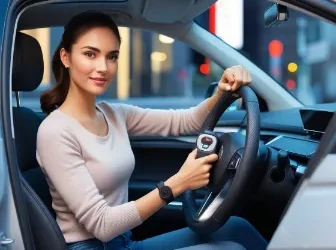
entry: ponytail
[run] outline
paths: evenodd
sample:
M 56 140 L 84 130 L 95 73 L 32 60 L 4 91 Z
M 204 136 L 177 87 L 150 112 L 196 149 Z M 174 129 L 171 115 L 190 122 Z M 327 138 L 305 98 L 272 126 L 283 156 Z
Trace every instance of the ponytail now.
M 65 100 L 68 93 L 70 81 L 68 69 L 64 66 L 60 58 L 60 51 L 63 47 L 61 42 L 55 52 L 52 59 L 52 69 L 56 82 L 56 86 L 49 90 L 44 93 L 40 98 L 40 102 L 42 111 L 48 115 L 60 106 L 62 105 Z

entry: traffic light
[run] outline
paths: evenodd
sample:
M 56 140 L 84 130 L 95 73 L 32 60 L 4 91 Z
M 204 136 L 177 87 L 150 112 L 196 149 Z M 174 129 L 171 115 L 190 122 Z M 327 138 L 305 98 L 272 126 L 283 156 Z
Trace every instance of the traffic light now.
M 287 67 L 288 71 L 292 73 L 295 73 L 298 69 L 298 65 L 296 63 L 292 62 L 290 62 Z
M 271 57 L 277 58 L 282 56 L 283 52 L 283 43 L 281 41 L 277 40 L 272 40 L 269 44 L 269 53 Z
M 286 82 L 286 88 L 290 90 L 294 90 L 296 87 L 296 81 L 292 79 L 288 79 Z
M 294 62 L 289 62 L 287 66 L 287 81 L 285 83 L 285 87 L 289 90 L 295 90 L 297 86 L 297 74 L 296 74 L 298 70 L 298 65 Z
M 192 63 L 196 66 L 197 72 L 201 73 L 201 74 L 205 75 L 209 74 L 210 70 L 210 67 L 205 56 L 194 50 L 192 50 Z
M 270 72 L 273 78 L 275 78 L 277 81 L 282 82 L 283 80 L 282 62 L 283 58 L 282 59 L 283 51 L 283 44 L 281 41 L 274 39 L 275 40 L 271 40 L 268 46 L 269 56 L 269 66 Z

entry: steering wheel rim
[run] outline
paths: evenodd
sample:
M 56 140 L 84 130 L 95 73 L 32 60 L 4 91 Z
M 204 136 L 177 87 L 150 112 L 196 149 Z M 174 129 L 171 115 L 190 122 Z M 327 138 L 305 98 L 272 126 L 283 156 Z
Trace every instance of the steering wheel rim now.
M 225 182 L 221 190 L 215 194 L 211 192 L 207 195 L 199 209 L 196 204 L 195 195 L 195 191 L 187 190 L 183 195 L 183 208 L 187 224 L 195 233 L 210 233 L 215 231 L 224 225 L 229 218 L 245 201 L 245 197 L 250 194 L 254 171 L 255 164 L 257 160 L 259 146 L 260 132 L 260 113 L 258 100 L 256 95 L 251 88 L 247 86 L 243 86 L 235 92 L 224 92 L 214 107 L 209 113 L 200 130 L 200 134 L 206 131 L 212 131 L 222 115 L 234 101 L 241 97 L 246 108 L 247 112 L 247 121 L 246 136 L 244 140 L 244 149 L 240 161 L 236 163 L 238 167 L 233 177 Z M 219 154 L 219 159 L 223 155 Z M 225 171 L 229 168 L 227 165 Z

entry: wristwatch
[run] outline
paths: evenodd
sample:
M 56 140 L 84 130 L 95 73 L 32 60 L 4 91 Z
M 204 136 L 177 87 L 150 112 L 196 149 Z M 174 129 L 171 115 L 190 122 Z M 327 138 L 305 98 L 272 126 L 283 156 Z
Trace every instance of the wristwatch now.
M 164 200 L 166 203 L 167 204 L 173 201 L 175 198 L 173 194 L 172 189 L 168 186 L 165 185 L 164 182 L 160 181 L 162 182 L 157 183 L 157 185 L 156 185 L 159 191 L 160 198 Z

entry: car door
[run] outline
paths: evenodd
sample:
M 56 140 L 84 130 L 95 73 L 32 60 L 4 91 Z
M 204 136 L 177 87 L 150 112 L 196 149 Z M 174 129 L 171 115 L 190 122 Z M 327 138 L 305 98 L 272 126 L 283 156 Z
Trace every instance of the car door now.
M 0 133 L 1 131 L 0 140 L 0 223 L 0 249 L 24 249 L 21 233 L 15 206 L 13 198 L 13 194 L 11 185 L 10 178 L 8 171 L 7 159 L 5 151 L 5 147 L 4 140 L 2 134 L 3 133 L 2 126 L 0 126 Z
M 9 178 L 7 168 L 5 153 L 2 124 L 0 122 L 0 222 L 1 220 L 0 227 L 0 248 L 10 246 L 13 242 L 12 236 L 9 227 L 11 219 L 9 215 L 10 215 L 10 200 L 9 200 L 11 193 L 9 182 Z M 0 22 L 3 23 L 5 19 L 8 1 L 5 0 L 3 4 L 0 5 Z M 3 29 L 0 29 L 0 37 L 2 38 L 3 33 Z M 2 39 L 0 45 L 0 52 L 2 49 Z
M 0 249 L 24 249 L 21 234 L 15 207 L 13 199 L 13 195 L 8 168 L 5 147 L 3 129 L 3 125 L 4 124 L 0 123 Z M 3 0 L 0 5 L 0 23 L 4 23 L 8 4 L 8 0 Z M 3 28 L 0 28 L 0 37 L 3 38 Z M 3 39 L 1 39 L 0 45 L 0 52 L 3 49 L 2 42 Z M 1 115 L 1 109 L 0 112 Z
M 4 24 L 0 30 L 0 35 L 1 39 L 0 44 L 0 115 L 1 118 L 0 123 L 0 250 L 15 249 L 30 250 L 34 249 L 34 245 L 32 241 L 32 237 L 26 210 L 25 209 L 20 183 L 18 170 L 13 160 L 15 160 L 13 142 L 14 136 L 12 132 L 10 96 L 11 91 L 10 84 L 10 72 L 11 52 L 13 37 L 13 24 L 15 20 L 13 15 L 12 0 L 2 0 L 0 6 L 0 22 Z

